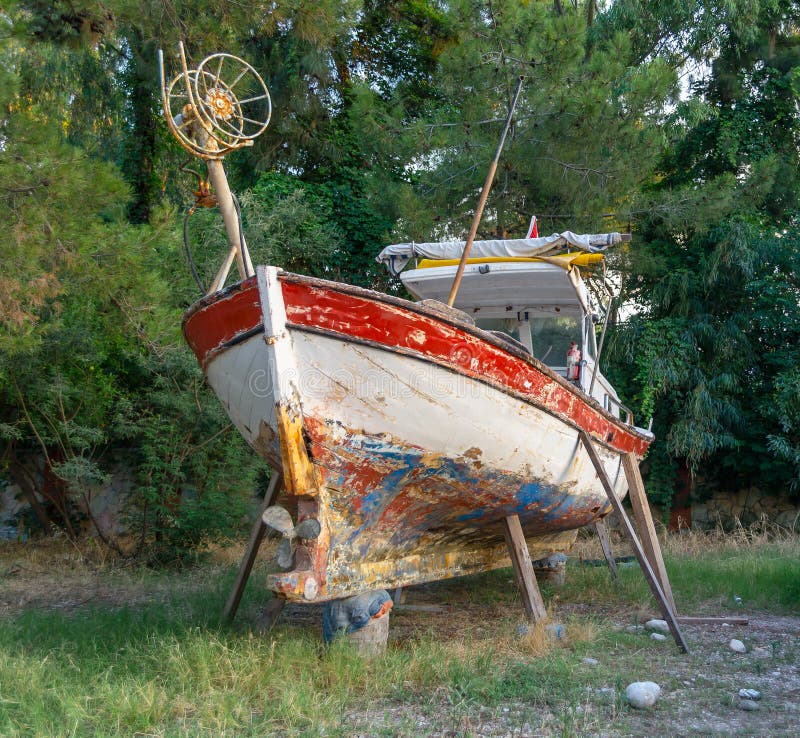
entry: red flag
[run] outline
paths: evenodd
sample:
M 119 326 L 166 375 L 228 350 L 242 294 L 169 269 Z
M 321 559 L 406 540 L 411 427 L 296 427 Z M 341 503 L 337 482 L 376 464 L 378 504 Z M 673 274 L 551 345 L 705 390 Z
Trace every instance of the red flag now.
M 538 230 L 537 219 L 535 215 L 533 215 L 529 226 L 527 238 L 538 238 Z

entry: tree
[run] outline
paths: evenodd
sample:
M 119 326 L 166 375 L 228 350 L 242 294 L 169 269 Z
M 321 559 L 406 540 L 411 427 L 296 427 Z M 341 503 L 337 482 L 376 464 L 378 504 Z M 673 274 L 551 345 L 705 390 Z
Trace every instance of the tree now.
M 518 2 L 480 2 L 465 0 L 448 5 L 448 20 L 459 40 L 442 52 L 436 84 L 440 92 L 417 121 L 398 121 L 395 133 L 414 140 L 418 154 L 408 175 L 415 181 L 416 196 L 401 222 L 409 238 L 464 234 L 519 76 L 525 76 L 524 87 L 487 208 L 483 232 L 520 233 L 535 212 L 546 229 L 593 230 L 612 223 L 603 214 L 614 213 L 645 179 L 660 147 L 659 110 L 675 89 L 676 75 L 659 57 L 632 67 L 633 49 L 625 35 L 617 34 L 590 44 L 589 12 L 586 6 Z
M 797 415 L 789 383 L 797 357 L 799 290 L 797 277 L 798 242 L 793 236 L 798 210 L 798 152 L 796 143 L 800 122 L 796 111 L 800 54 L 796 9 L 791 3 L 749 4 L 746 15 L 755 25 L 743 25 L 741 16 L 720 27 L 719 45 L 707 78 L 695 84 L 694 97 L 678 106 L 672 119 L 675 137 L 664 151 L 656 177 L 636 205 L 640 246 L 630 254 L 626 293 L 639 304 L 639 313 L 620 329 L 616 346 L 619 367 L 633 358 L 637 373 L 626 377 L 645 414 L 654 413 L 657 441 L 651 452 L 652 487 L 659 487 L 663 502 L 670 502 L 676 465 L 687 464 L 698 476 L 699 485 L 730 490 L 749 484 L 784 493 L 797 484 Z
M 86 51 L 82 47 L 21 39 L 32 16 L 21 11 L 3 16 L 8 32 L 0 49 L 4 81 L 0 106 L 0 216 L 7 225 L 0 236 L 0 256 L 4 265 L 0 314 L 0 430 L 5 471 L 22 488 L 43 529 L 58 527 L 77 539 L 80 519 L 87 516 L 110 547 L 121 550 L 119 543 L 93 519 L 89 503 L 96 485 L 107 477 L 109 451 L 126 447 L 140 481 L 131 501 L 142 545 L 156 537 L 179 548 L 211 533 L 232 530 L 263 466 L 248 451 L 202 383 L 202 375 L 179 336 L 180 301 L 166 280 L 164 265 L 173 263 L 178 253 L 173 211 L 165 210 L 147 226 L 130 225 L 125 216 L 129 191 L 113 164 L 70 141 L 81 130 L 68 124 L 71 102 L 57 95 L 40 99 L 29 92 L 36 88 L 35 72 L 43 59 L 60 59 L 65 69 L 72 69 Z M 191 488 L 192 499 L 178 499 Z

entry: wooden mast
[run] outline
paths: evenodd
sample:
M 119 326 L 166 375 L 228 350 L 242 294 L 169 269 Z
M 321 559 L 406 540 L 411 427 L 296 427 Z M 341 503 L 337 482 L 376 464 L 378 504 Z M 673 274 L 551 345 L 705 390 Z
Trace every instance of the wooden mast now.
M 448 306 L 452 307 L 459 289 L 467 259 L 471 250 L 494 177 L 516 105 L 523 85 L 524 77 L 520 76 L 508 114 L 495 156 L 490 166 L 478 203 L 476 210 L 447 302 Z

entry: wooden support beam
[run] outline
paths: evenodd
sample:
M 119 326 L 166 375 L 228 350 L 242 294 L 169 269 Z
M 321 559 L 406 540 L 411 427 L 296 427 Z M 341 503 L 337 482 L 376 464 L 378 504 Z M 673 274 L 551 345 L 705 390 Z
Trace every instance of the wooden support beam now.
M 508 548 L 516 580 L 522 594 L 523 602 L 528 619 L 532 622 L 536 622 L 546 617 L 546 609 L 536 579 L 526 541 L 517 515 L 513 515 L 504 519 L 503 524 L 504 535 Z
M 658 540 L 649 504 L 647 498 L 637 459 L 633 453 L 629 452 L 623 455 L 622 462 L 629 489 L 629 497 L 633 510 L 644 552 L 674 613 L 677 613 L 673 595 L 665 567 L 662 553 Z
M 715 617 L 693 616 L 678 616 L 677 619 L 679 623 L 690 625 L 719 625 L 725 623 L 732 625 L 749 625 L 749 619 L 744 617 Z
M 279 493 L 282 482 L 282 475 L 280 471 L 273 470 L 265 497 L 257 519 L 254 523 L 246 549 L 230 594 L 224 608 L 223 615 L 226 620 L 232 620 L 238 609 L 244 589 L 250 574 L 257 554 L 266 532 L 266 526 L 263 522 L 262 517 L 263 511 L 268 507 L 273 504 Z
M 619 581 L 619 575 L 612 549 L 606 526 L 602 520 L 597 520 L 594 525 L 597 534 L 612 577 L 615 581 Z
M 286 604 L 286 598 L 275 596 L 267 602 L 266 606 L 261 612 L 258 617 L 255 624 L 255 630 L 261 632 L 265 632 L 271 629 L 276 623 Z
M 674 638 L 680 649 L 687 654 L 689 650 L 669 601 L 664 593 L 639 541 L 635 531 L 618 497 L 608 476 L 591 438 L 585 431 L 581 430 L 579 436 L 590 458 L 603 487 L 621 523 L 623 530 L 631 542 L 634 552 L 646 579 Z
M 403 587 L 398 587 L 394 589 L 392 597 L 394 606 L 398 606 L 404 604 L 406 600 L 406 592 Z

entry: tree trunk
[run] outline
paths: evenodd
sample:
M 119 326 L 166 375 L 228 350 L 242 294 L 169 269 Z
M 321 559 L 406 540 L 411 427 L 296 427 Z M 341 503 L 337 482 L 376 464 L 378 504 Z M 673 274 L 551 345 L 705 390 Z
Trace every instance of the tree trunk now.
M 30 506 L 43 529 L 49 536 L 55 529 L 53 522 L 42 503 L 38 500 L 37 491 L 32 476 L 23 466 L 12 451 L 12 457 L 9 462 L 8 471 L 11 481 L 20 488 L 26 500 Z
M 158 130 L 158 107 L 156 94 L 159 89 L 155 64 L 156 54 L 154 41 L 144 38 L 140 29 L 130 28 L 127 36 L 131 47 L 130 58 L 124 77 L 128 98 L 129 117 L 131 126 L 130 135 L 125 137 L 125 149 L 123 153 L 122 170 L 133 191 L 133 195 L 128 210 L 128 218 L 135 223 L 147 223 L 160 189 L 156 171 L 157 134 Z

